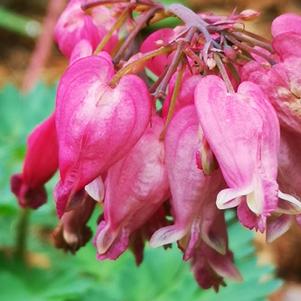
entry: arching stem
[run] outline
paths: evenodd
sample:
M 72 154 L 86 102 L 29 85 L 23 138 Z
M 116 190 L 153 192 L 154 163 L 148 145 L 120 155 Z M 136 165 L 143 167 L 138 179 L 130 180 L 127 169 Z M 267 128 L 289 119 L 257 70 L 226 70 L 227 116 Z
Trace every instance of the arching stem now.
M 171 52 L 174 48 L 171 44 L 170 46 L 165 46 L 150 52 L 144 54 L 144 56 L 128 64 L 121 69 L 115 74 L 111 80 L 110 85 L 112 87 L 116 86 L 120 79 L 125 75 L 131 72 L 131 70 L 135 68 L 137 65 L 142 64 L 156 56 L 164 54 Z
M 167 87 L 168 84 L 172 76 L 176 70 L 183 56 L 183 52 L 185 47 L 186 47 L 187 43 L 191 42 L 192 39 L 197 29 L 196 27 L 191 27 L 188 32 L 185 38 L 181 40 L 178 44 L 177 48 L 169 68 L 168 69 L 165 76 L 158 87 L 155 92 L 155 97 L 160 99 L 165 98 L 165 94 Z
M 252 45 L 253 46 L 258 46 L 269 51 L 269 52 L 273 53 L 274 51 L 270 43 L 268 43 L 261 41 L 249 36 L 245 36 L 241 33 L 231 32 L 227 32 L 227 34 L 232 36 L 238 40 L 244 42 L 246 42 Z
M 101 52 L 108 42 L 116 30 L 117 30 L 122 27 L 122 26 L 125 22 L 127 19 L 132 8 L 132 7 L 130 4 L 121 14 L 118 18 L 115 23 L 105 36 L 103 38 L 97 47 L 94 53 L 97 54 Z
M 171 99 L 167 116 L 165 124 L 163 129 L 160 135 L 160 139 L 163 140 L 165 137 L 166 131 L 169 124 L 173 116 L 175 111 L 176 103 L 179 94 L 185 69 L 185 64 L 182 64 L 180 69 L 176 77 L 176 80 L 172 95 Z
M 276 64 L 275 63 L 275 61 L 269 56 L 247 45 L 240 42 L 232 36 L 228 34 L 226 34 L 226 37 L 228 40 L 239 48 L 251 54 L 252 53 L 256 54 L 259 56 L 260 56 L 266 60 L 272 65 Z
M 140 31 L 155 14 L 158 10 L 162 9 L 161 6 L 157 6 L 152 8 L 148 11 L 141 15 L 138 19 L 135 27 L 131 32 L 124 42 L 121 47 L 116 54 L 113 60 L 115 64 L 119 62 L 122 58 L 122 57 L 132 42 Z
M 213 40 L 207 28 L 209 24 L 206 22 L 198 15 L 190 9 L 180 4 L 173 4 L 168 7 L 168 11 L 172 12 L 173 14 L 179 18 L 185 23 L 187 27 L 194 27 L 198 29 L 204 36 L 205 39 L 207 43 L 211 43 L 215 45 L 213 46 L 218 46 L 218 44 L 214 41 Z
M 225 67 L 221 59 L 219 54 L 218 53 L 214 53 L 214 59 L 216 63 L 220 73 L 226 85 L 228 92 L 233 93 L 235 93 L 235 91 L 229 77 Z

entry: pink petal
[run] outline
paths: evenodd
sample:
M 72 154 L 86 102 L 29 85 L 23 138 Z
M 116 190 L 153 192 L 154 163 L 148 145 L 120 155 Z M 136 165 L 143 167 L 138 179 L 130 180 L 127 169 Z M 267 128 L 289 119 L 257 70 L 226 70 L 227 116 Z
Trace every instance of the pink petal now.
M 275 37 L 281 34 L 285 33 L 294 32 L 301 35 L 301 16 L 292 13 L 289 13 L 281 15 L 273 20 L 271 29 L 273 37 Z
M 175 224 L 158 230 L 152 237 L 150 243 L 151 247 L 156 247 L 174 242 L 190 234 L 189 243 L 185 251 L 185 258 L 189 258 L 191 253 L 200 237 L 200 233 L 204 234 L 204 239 L 212 246 L 220 250 L 220 241 L 224 239 L 217 238 L 217 234 L 210 237 L 209 230 L 211 224 L 215 219 L 216 210 L 215 201 L 218 190 L 222 187 L 223 182 L 218 171 L 213 171 L 211 176 L 205 176 L 202 170 L 200 170 L 196 163 L 195 156 L 199 150 L 201 145 L 201 140 L 198 122 L 194 106 L 186 106 L 175 115 L 170 124 L 167 131 L 165 140 L 166 158 L 166 162 L 172 198 L 171 201 L 173 214 L 175 218 Z
M 239 188 L 251 186 L 257 162 L 257 154 L 259 141 L 262 128 L 262 120 L 258 112 L 251 107 L 243 98 L 235 94 L 229 94 L 223 81 L 218 76 L 207 76 L 201 80 L 196 89 L 195 94 L 195 103 L 199 119 L 206 138 L 212 150 L 216 157 L 228 185 L 232 188 Z M 244 131 L 240 131 L 243 127 Z
M 106 26 L 106 22 L 101 23 L 98 19 L 94 19 L 95 17 L 93 13 L 92 13 L 92 17 L 84 12 L 81 8 L 82 0 L 71 0 L 68 4 L 64 11 L 61 15 L 56 25 L 55 32 L 55 39 L 61 52 L 67 57 L 69 58 L 71 55 L 75 46 L 83 39 L 88 40 L 94 50 L 107 32 Z M 117 42 L 117 37 L 114 35 L 107 44 L 105 48 L 106 51 L 111 51 Z M 92 8 L 92 12 L 95 10 Z
M 280 57 L 283 61 L 284 60 L 290 57 L 301 57 L 301 33 L 289 32 L 287 33 L 279 34 L 273 39 L 272 44 L 275 51 Z
M 277 158 L 279 146 L 279 123 L 275 112 L 258 86 L 250 82 L 245 82 L 240 85 L 236 94 L 228 94 L 224 82 L 216 76 L 206 76 L 198 85 L 195 92 L 197 112 L 206 138 L 218 162 L 229 188 L 219 193 L 217 200 L 218 208 L 228 208 L 239 205 L 241 201 L 240 197 L 247 196 L 246 201 L 250 209 L 258 216 L 262 215 L 263 219 L 277 208 L 278 196 L 278 186 L 276 181 L 277 169 Z M 258 228 L 265 227 L 258 224 Z
M 139 141 L 125 157 L 111 167 L 108 172 L 105 183 L 106 192 L 104 203 L 104 221 L 100 224 L 98 232 L 95 238 L 95 244 L 97 248 L 99 259 L 109 258 L 114 259 L 124 252 L 129 244 L 129 239 L 131 234 L 148 221 L 148 220 L 168 197 L 168 181 L 164 163 L 164 147 L 163 143 L 160 139 L 160 134 L 163 128 L 163 122 L 159 117 L 153 116 L 151 126 L 145 132 Z
M 79 190 L 103 173 L 113 164 L 125 155 L 140 138 L 149 122 L 150 114 L 150 98 L 144 82 L 136 76 L 132 75 L 124 76 L 115 88 L 110 88 L 109 83 L 114 73 L 113 65 L 106 53 L 99 56 L 93 56 L 81 59 L 72 64 L 63 75 L 58 88 L 57 97 L 57 107 L 56 124 L 58 129 L 59 151 L 59 161 L 61 180 L 56 189 L 58 212 L 62 213 L 70 194 Z
M 97 177 L 97 178 L 85 186 L 85 190 L 88 194 L 90 197 L 99 202 L 102 202 L 104 198 L 105 191 L 104 184 L 101 177 Z
M 301 168 L 301 159 L 300 161 L 301 145 L 300 137 L 297 133 L 281 128 L 281 140 L 279 158 L 278 176 L 278 180 L 279 186 L 281 191 L 288 193 L 300 199 L 301 199 L 301 176 L 300 172 Z

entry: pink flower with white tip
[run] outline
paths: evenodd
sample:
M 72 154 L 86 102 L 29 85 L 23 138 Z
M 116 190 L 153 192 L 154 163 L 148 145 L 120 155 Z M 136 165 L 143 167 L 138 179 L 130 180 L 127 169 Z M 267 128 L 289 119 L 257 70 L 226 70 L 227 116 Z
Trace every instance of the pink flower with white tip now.
M 207 140 L 219 164 L 226 182 L 229 187 L 219 192 L 217 199 L 217 206 L 221 209 L 238 207 L 238 216 L 241 222 L 249 228 L 254 228 L 262 232 L 266 229 L 266 220 L 278 207 L 278 196 L 292 202 L 298 201 L 293 197 L 280 193 L 276 179 L 277 174 L 279 143 L 279 125 L 275 112 L 258 86 L 250 82 L 245 82 L 240 85 L 237 93 L 228 93 L 225 83 L 217 76 L 207 76 L 197 86 L 195 94 L 195 102 L 200 122 Z

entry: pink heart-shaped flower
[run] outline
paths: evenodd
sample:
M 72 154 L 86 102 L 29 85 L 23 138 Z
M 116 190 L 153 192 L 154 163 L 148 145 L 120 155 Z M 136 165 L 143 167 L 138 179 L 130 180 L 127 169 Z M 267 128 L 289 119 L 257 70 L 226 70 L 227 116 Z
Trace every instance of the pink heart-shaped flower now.
M 70 194 L 78 191 L 97 177 L 107 171 L 109 167 L 123 157 L 141 137 L 150 119 L 151 108 L 149 94 L 146 86 L 142 80 L 134 75 L 124 76 L 116 87 L 112 88 L 109 84 L 114 74 L 114 67 L 108 54 L 104 53 L 100 56 L 92 56 L 81 59 L 72 64 L 63 75 L 58 88 L 57 97 L 56 125 L 58 130 L 59 152 L 59 166 L 61 179 L 56 191 L 57 203 L 59 214 L 63 212 Z

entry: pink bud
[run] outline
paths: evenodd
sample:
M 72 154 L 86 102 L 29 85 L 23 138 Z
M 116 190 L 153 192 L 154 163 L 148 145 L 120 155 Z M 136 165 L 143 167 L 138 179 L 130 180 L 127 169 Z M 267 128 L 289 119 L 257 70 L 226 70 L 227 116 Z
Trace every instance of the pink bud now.
M 260 17 L 260 12 L 257 11 L 252 9 L 245 9 L 247 10 L 243 10 L 239 15 L 240 19 L 244 20 L 245 21 L 250 21 L 256 19 L 259 15 Z
M 69 58 L 76 44 L 82 40 L 82 39 L 86 39 L 91 45 L 94 50 L 97 46 L 108 30 L 103 26 L 106 24 L 101 24 L 98 20 L 91 16 L 86 14 L 81 8 L 82 0 L 71 0 L 68 4 L 64 11 L 61 15 L 56 25 L 55 32 L 55 39 L 57 43 L 59 48 L 64 55 Z M 106 46 L 105 50 L 109 51 L 116 45 L 117 39 L 114 35 Z
M 109 85 L 114 73 L 114 67 L 108 54 L 104 53 L 99 56 L 93 56 L 80 59 L 71 65 L 62 76 L 57 93 L 57 106 L 56 123 L 58 128 L 60 181 L 56 189 L 57 208 L 60 216 L 63 212 L 67 201 L 73 193 L 82 189 L 97 177 L 106 172 L 109 167 L 120 159 L 129 151 L 142 135 L 149 121 L 151 108 L 149 94 L 143 81 L 135 75 L 125 75 L 114 89 Z
M 272 29 L 273 40 L 272 44 L 274 49 L 280 56 L 283 60 L 290 57 L 296 56 L 301 58 L 301 16 L 295 15 L 297 14 L 288 13 L 282 15 L 278 17 L 273 21 L 271 31 Z
M 293 32 L 301 35 L 301 16 L 291 13 L 287 13 L 282 15 L 281 15 L 274 19 L 272 23 L 271 29 L 273 37 L 275 37 L 281 34 L 286 33 Z
M 175 33 L 173 29 L 165 28 L 158 30 L 153 33 L 146 38 L 142 44 L 140 50 L 143 53 L 149 52 L 158 49 L 162 46 L 162 41 L 164 45 L 165 45 L 169 44 L 174 37 Z M 157 56 L 148 61 L 147 65 L 146 65 L 155 75 L 160 76 L 164 71 L 166 67 L 170 64 L 171 60 L 169 54 L 164 54 Z
M 58 150 L 54 114 L 36 127 L 30 135 L 27 141 L 27 150 L 23 168 L 22 174 L 16 174 L 11 177 L 11 189 L 18 199 L 20 206 L 24 207 L 37 208 L 47 201 L 47 194 L 45 190 L 44 185 L 53 175 L 57 169 L 58 165 Z

